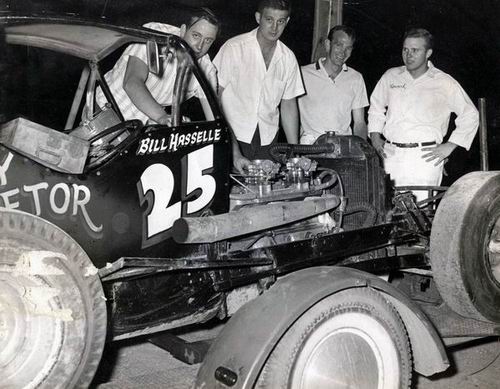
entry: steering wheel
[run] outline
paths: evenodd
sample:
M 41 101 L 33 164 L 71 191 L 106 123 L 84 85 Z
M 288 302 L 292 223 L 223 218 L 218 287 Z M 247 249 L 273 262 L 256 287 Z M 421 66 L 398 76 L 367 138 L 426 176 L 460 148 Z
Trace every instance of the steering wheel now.
M 97 134 L 89 139 L 90 145 L 90 150 L 97 149 L 102 155 L 97 156 L 93 161 L 90 155 L 91 161 L 85 166 L 85 172 L 93 169 L 110 159 L 124 150 L 140 135 L 143 125 L 140 120 L 135 119 L 123 122 L 113 126 Z M 130 133 L 124 140 L 118 143 L 114 144 L 113 143 L 116 139 L 126 131 Z M 101 140 L 102 144 L 96 144 Z

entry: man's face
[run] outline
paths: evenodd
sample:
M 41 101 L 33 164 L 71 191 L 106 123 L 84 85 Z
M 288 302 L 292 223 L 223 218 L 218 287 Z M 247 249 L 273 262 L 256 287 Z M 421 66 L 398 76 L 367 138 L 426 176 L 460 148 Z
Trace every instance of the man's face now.
M 258 30 L 263 38 L 269 41 L 277 41 L 281 36 L 287 24 L 289 19 L 289 15 L 288 11 L 284 10 L 280 10 L 271 8 L 264 8 L 263 13 L 257 12 L 255 14 L 257 23 L 259 24 Z
M 329 43 L 329 48 L 328 52 L 330 61 L 337 66 L 342 66 L 347 60 L 351 55 L 353 48 L 354 43 L 351 37 L 348 36 L 345 32 L 341 31 L 336 31 L 333 35 L 332 39 Z
M 413 71 L 427 67 L 427 61 L 432 53 L 432 49 L 427 49 L 425 44 L 426 42 L 424 38 L 414 37 L 406 38 L 403 44 L 402 55 L 403 61 L 408 71 Z
M 218 27 L 212 24 L 204 19 L 200 19 L 187 29 L 185 25 L 181 28 L 181 32 L 180 36 L 185 40 L 194 52 L 196 56 L 196 58 L 200 58 L 206 54 L 216 38 L 218 30 Z

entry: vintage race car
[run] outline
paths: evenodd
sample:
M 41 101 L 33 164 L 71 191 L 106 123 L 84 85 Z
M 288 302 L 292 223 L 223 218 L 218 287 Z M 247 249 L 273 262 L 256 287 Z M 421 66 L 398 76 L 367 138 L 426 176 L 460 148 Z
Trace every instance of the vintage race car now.
M 429 208 L 420 209 L 409 192 L 394 193 L 388 188 L 378 157 L 369 144 L 358 137 L 327 135 L 313 146 L 278 145 L 272 149 L 276 161 L 253 161 L 247 176 L 232 174 L 231 147 L 228 126 L 214 94 L 185 42 L 178 37 L 140 28 L 121 27 L 67 18 L 2 17 L 11 68 L 33 70 L 17 80 L 15 101 L 20 110 L 0 126 L 0 378 L 6 387 L 87 387 L 96 371 L 106 339 L 110 341 L 151 334 L 183 326 L 232 317 L 208 353 L 198 376 L 198 387 L 288 387 L 315 387 L 316 373 L 358 387 L 364 382 L 389 382 L 388 387 L 408 387 L 413 370 L 429 376 L 449 366 L 442 342 L 443 330 L 415 300 L 435 283 L 432 308 L 446 304 L 455 312 L 481 325 L 484 334 L 492 333 L 500 318 L 500 287 L 498 235 L 500 176 L 495 172 L 474 173 L 463 178 L 448 190 L 436 212 L 435 203 L 443 194 L 428 199 Z M 161 73 L 163 60 L 176 61 L 176 78 L 171 127 L 125 119 L 103 77 L 126 46 L 132 43 L 146 44 L 150 71 Z M 209 107 L 185 92 L 193 77 L 203 89 Z M 370 273 L 404 271 L 391 284 Z M 97 89 L 103 90 L 107 104 L 96 103 Z M 285 366 L 277 362 L 286 355 L 296 362 Z M 329 380 L 325 387 L 335 387 Z
M 3 237 L 10 248 L 3 244 L 2 285 L 12 286 L 2 294 L 9 302 L 8 330 L 8 339 L 1 352 L 7 365 L 0 375 L 15 387 L 22 387 L 38 380 L 49 388 L 57 388 L 56 382 L 65 382 L 59 372 L 50 380 L 52 370 L 65 371 L 64 375 L 89 377 L 85 360 L 101 353 L 106 331 L 106 299 L 117 307 L 112 333 L 114 338 L 149 327 L 163 325 L 166 310 L 172 322 L 189 322 L 186 317 L 204 317 L 200 305 L 215 310 L 219 303 L 205 287 L 212 281 L 208 273 L 192 278 L 187 274 L 165 274 L 148 287 L 148 297 L 142 301 L 135 298 L 144 286 L 132 282 L 125 292 L 119 282 L 114 284 L 106 298 L 98 279 L 97 268 L 109 273 L 134 263 L 126 278 L 135 279 L 134 272 L 157 273 L 158 258 L 168 259 L 172 268 L 182 266 L 177 258 L 197 258 L 205 252 L 203 248 L 176 244 L 170 237 L 173 222 L 180 217 L 222 213 L 228 210 L 230 151 L 226 126 L 215 100 L 210 100 L 214 120 L 196 118 L 180 106 L 182 89 L 178 90 L 171 108 L 175 132 L 157 125 L 145 126 L 138 120 L 125 121 L 104 80 L 100 63 L 130 43 L 152 43 L 176 53 L 179 66 L 178 83 L 183 86 L 182 69 L 191 69 L 190 73 L 207 89 L 208 85 L 200 75 L 185 43 L 177 37 L 139 29 L 111 27 L 65 19 L 9 18 L 3 20 L 12 61 L 30 61 L 34 58 L 63 66 L 58 68 L 38 63 L 38 78 L 45 80 L 47 90 L 58 83 L 58 75 L 71 70 L 78 81 L 75 69 L 68 70 L 64 64 L 79 65 L 80 81 L 73 90 L 73 103 L 51 101 L 53 111 L 67 109 L 59 128 L 50 122 L 51 114 L 31 112 L 35 117 L 16 117 L 2 125 L 1 166 L 1 206 L 10 210 L 23 210 L 37 217 L 27 217 L 15 211 L 5 213 Z M 99 86 L 110 100 L 105 107 L 97 107 L 94 97 Z M 85 350 L 80 361 L 67 353 L 66 348 Z M 152 306 L 167 296 L 172 296 L 167 305 Z M 35 315 L 36 320 L 18 320 L 29 313 Z M 30 288 L 29 297 L 21 301 L 25 288 Z M 180 123 L 183 117 L 191 116 L 191 122 Z M 71 331 L 80 331 L 78 340 Z M 16 301 L 14 309 L 11 304 L 13 295 Z M 40 74 L 46 69 L 52 74 Z

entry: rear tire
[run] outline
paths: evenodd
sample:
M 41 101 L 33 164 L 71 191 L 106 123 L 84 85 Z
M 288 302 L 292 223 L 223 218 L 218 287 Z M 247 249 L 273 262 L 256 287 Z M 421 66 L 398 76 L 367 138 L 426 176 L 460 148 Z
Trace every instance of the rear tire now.
M 463 316 L 480 320 L 500 323 L 500 172 L 474 172 L 462 177 L 450 187 L 440 204 L 434 217 L 431 235 L 430 252 L 433 275 L 438 289 L 443 299 L 454 311 Z
M 23 212 L 0 210 L 0 374 L 2 387 L 15 388 L 33 387 L 42 388 L 61 388 L 88 387 L 92 379 L 100 359 L 104 345 L 106 332 L 106 307 L 103 291 L 96 269 L 80 246 L 59 228 L 38 217 Z
M 412 363 L 408 335 L 401 319 L 392 305 L 379 293 L 367 288 L 356 288 L 343 291 L 330 296 L 319 302 L 302 315 L 288 330 L 270 355 L 260 375 L 256 387 L 260 389 L 283 388 L 326 388 L 330 389 L 351 387 L 356 388 L 409 388 L 411 381 Z

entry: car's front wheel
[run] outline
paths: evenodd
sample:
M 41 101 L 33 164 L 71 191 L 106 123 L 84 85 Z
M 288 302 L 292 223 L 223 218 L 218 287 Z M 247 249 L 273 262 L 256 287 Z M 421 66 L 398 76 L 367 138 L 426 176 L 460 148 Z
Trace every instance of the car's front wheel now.
M 0 386 L 10 388 L 59 388 L 86 387 L 90 384 L 102 354 L 106 332 L 106 307 L 102 287 L 95 268 L 86 254 L 78 244 L 59 228 L 38 217 L 21 212 L 1 210 L 0 218 Z
M 260 389 L 283 388 L 326 388 L 330 389 L 341 388 L 395 388 L 406 388 L 410 387 L 412 367 L 409 341 L 403 322 L 392 305 L 379 293 L 368 288 L 356 288 L 340 292 L 323 299 L 303 314 L 284 335 L 269 357 L 261 373 L 256 387 Z

